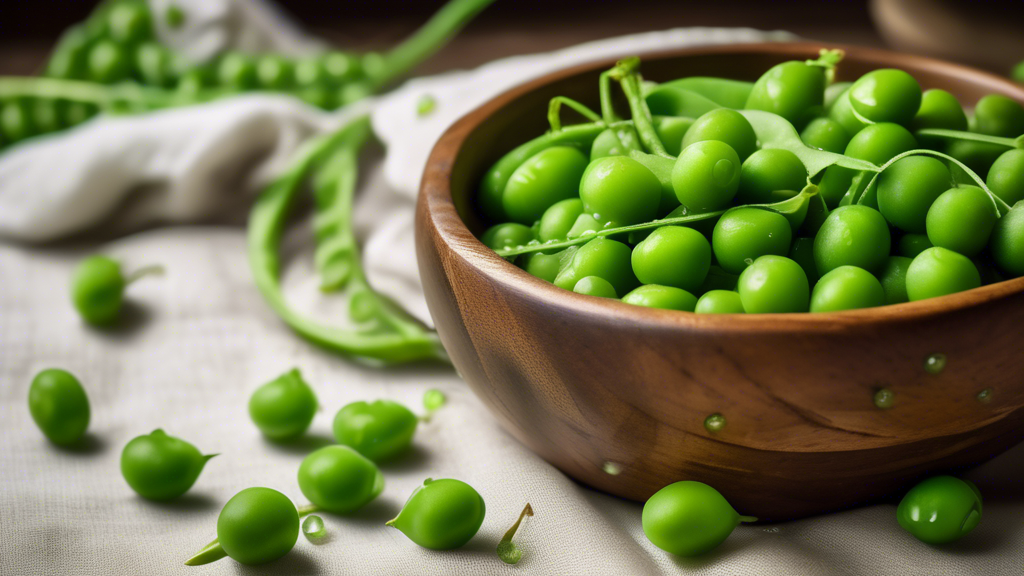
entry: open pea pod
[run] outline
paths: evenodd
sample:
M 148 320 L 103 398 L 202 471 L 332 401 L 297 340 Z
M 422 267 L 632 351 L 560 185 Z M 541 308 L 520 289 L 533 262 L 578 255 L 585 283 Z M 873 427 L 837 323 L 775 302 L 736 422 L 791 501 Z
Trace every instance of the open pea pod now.
M 645 96 L 664 91 L 675 90 L 684 90 L 701 96 L 722 107 L 737 109 L 743 109 L 754 86 L 753 82 L 742 81 L 724 78 L 695 76 L 679 79 L 664 83 L 652 85 L 644 90 Z
M 873 163 L 806 146 L 793 125 L 780 116 L 769 112 L 754 110 L 738 110 L 749 121 L 762 148 L 779 148 L 791 151 L 801 160 L 811 177 L 828 167 L 835 165 L 861 171 L 877 172 L 881 169 Z

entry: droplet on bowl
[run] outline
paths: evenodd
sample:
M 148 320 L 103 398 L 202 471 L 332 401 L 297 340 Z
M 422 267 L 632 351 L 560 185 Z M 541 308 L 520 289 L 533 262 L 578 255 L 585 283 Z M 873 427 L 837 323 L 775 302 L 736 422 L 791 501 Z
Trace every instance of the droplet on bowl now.
M 726 424 L 725 418 L 719 413 L 714 413 L 707 417 L 704 422 L 704 427 L 710 432 L 717 432 L 722 430 Z
M 310 515 L 302 522 L 302 530 L 306 537 L 311 540 L 323 538 L 326 534 L 326 530 L 322 519 L 316 515 Z
M 977 400 L 982 403 L 987 403 L 991 401 L 993 392 L 992 388 L 987 388 L 977 393 L 976 397 Z
M 947 359 L 945 354 L 936 353 L 928 356 L 925 361 L 924 367 L 926 371 L 932 374 L 939 374 L 945 368 Z
M 607 474 L 614 476 L 620 474 L 622 470 L 620 465 L 614 462 L 610 461 L 605 461 L 601 469 Z
M 876 391 L 873 398 L 874 405 L 881 409 L 888 409 L 893 407 L 895 402 L 895 395 L 893 391 L 887 388 L 883 388 Z

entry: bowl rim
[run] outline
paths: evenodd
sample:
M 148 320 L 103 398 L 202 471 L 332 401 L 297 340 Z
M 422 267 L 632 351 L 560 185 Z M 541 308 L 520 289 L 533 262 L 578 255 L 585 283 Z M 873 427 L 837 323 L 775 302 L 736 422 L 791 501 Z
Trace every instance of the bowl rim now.
M 489 281 L 522 296 L 591 317 L 603 317 L 610 321 L 630 321 L 654 327 L 723 332 L 828 332 L 853 328 L 873 328 L 894 324 L 919 321 L 946 314 L 962 312 L 1014 295 L 1024 295 L 1024 277 L 1007 280 L 958 293 L 919 301 L 871 308 L 822 313 L 706 314 L 644 307 L 624 303 L 619 300 L 581 295 L 535 277 L 499 256 L 475 237 L 457 212 L 451 192 L 451 177 L 454 166 L 467 138 L 492 115 L 513 101 L 545 85 L 579 74 L 611 67 L 618 58 L 602 58 L 558 70 L 520 84 L 492 98 L 461 117 L 442 134 L 430 153 L 420 187 L 418 228 L 428 223 L 436 232 L 436 239 L 474 271 L 487 277 Z M 698 46 L 635 53 L 645 60 L 673 57 L 752 52 L 817 54 L 820 48 L 840 49 L 860 60 L 876 62 L 881 66 L 911 65 L 947 75 L 954 74 L 967 82 L 995 87 L 1024 103 L 1024 88 L 1008 79 L 966 66 L 937 59 L 874 48 L 819 42 L 766 42 Z M 422 242 L 422 230 L 417 236 L 417 242 Z

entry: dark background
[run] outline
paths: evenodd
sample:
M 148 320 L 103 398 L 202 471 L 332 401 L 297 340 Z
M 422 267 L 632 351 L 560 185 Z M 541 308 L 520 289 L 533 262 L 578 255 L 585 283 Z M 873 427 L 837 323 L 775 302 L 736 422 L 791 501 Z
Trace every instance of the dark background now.
M 783 29 L 813 40 L 896 48 L 906 51 L 935 55 L 1005 73 L 1011 64 L 1024 58 L 1024 1 L 908 0 L 815 1 L 787 0 L 497 0 L 439 55 L 419 70 L 420 74 L 474 66 L 502 56 L 551 50 L 590 40 L 638 32 L 690 26 L 745 26 L 766 30 Z M 278 4 L 311 31 L 341 46 L 357 49 L 385 48 L 401 39 L 444 3 L 440 0 L 279 0 Z M 61 30 L 87 17 L 96 2 L 85 0 L 0 0 L 0 74 L 31 74 L 38 70 Z M 894 40 L 893 31 L 877 27 L 871 12 L 888 3 L 907 13 L 902 17 L 885 16 L 885 23 L 925 29 L 916 33 L 935 44 L 931 47 Z M 944 18 L 956 29 L 954 34 L 928 19 L 934 16 Z

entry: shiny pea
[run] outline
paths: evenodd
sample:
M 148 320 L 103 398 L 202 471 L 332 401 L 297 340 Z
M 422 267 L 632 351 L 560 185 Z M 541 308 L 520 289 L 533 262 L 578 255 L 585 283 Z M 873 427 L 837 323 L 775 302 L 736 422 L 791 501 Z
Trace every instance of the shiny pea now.
M 998 217 L 994 203 L 985 191 L 975 186 L 964 186 L 947 190 L 938 196 L 927 212 L 926 227 L 928 238 L 933 245 L 950 249 L 972 258 L 985 247 Z
M 685 147 L 672 169 L 672 182 L 673 188 L 680 203 L 696 213 L 719 210 L 729 205 L 738 192 L 741 173 L 741 159 L 729 144 L 715 140 L 705 140 Z
M 333 426 L 335 438 L 340 444 L 351 447 L 364 456 L 374 461 L 388 460 L 407 450 L 412 442 L 419 420 L 408 408 L 396 402 L 388 400 L 378 400 L 371 403 L 361 401 L 348 404 L 337 413 Z
M 535 239 L 534 231 L 529 227 L 522 224 L 511 222 L 498 224 L 487 229 L 481 237 L 481 242 L 494 250 L 498 250 L 504 248 L 516 247 L 525 245 Z
M 298 484 L 304 496 L 319 509 L 336 514 L 349 514 L 361 508 L 378 497 L 384 487 L 384 476 L 374 463 L 348 446 L 335 445 L 321 448 L 306 456 L 299 467 L 298 476 Z
M 632 270 L 631 261 L 631 250 L 626 244 L 603 238 L 595 238 L 578 249 L 567 266 L 560 271 L 554 282 L 556 286 L 571 291 L 580 279 L 590 276 L 598 276 L 612 284 L 617 294 L 625 294 L 639 284 Z
M 748 313 L 781 313 L 804 312 L 809 311 L 810 289 L 806 274 L 797 262 L 783 256 L 765 255 L 758 258 L 743 271 L 739 278 L 737 288 L 744 310 Z
M 525 256 L 520 264 L 522 268 L 532 275 L 554 284 L 561 267 L 561 254 L 551 254 L 551 255 L 535 252 Z
M 817 269 L 822 276 L 834 269 L 845 265 L 856 266 L 872 272 L 879 270 L 890 253 L 891 239 L 888 226 L 883 216 L 877 211 L 869 207 L 858 205 L 838 207 L 830 213 L 815 237 L 814 256 Z
M 694 295 L 687 291 L 676 287 L 653 284 L 647 284 L 636 288 L 622 297 L 622 301 L 629 304 L 645 307 L 692 312 L 695 310 L 697 299 Z
M 573 292 L 580 294 L 605 298 L 612 298 L 617 299 L 618 297 L 613 286 L 606 280 L 597 276 L 588 276 L 578 280 L 573 288 Z
M 895 304 L 908 302 L 909 298 L 906 287 L 906 274 L 912 259 L 908 257 L 900 256 L 890 256 L 886 261 L 882 269 L 878 274 L 878 278 L 885 294 L 885 304 Z
M 151 500 L 162 501 L 176 498 L 187 492 L 194 484 L 208 461 L 216 455 L 204 455 L 193 445 L 179 438 L 168 435 L 160 428 L 147 435 L 139 436 L 130 441 L 121 452 L 120 469 L 125 480 L 132 489 L 141 496 Z
M 972 531 L 982 519 L 982 501 L 980 491 L 973 483 L 950 476 L 935 476 L 915 485 L 902 499 L 897 509 L 896 516 L 900 526 L 921 541 L 930 544 L 945 544 L 959 539 Z
M 711 290 L 704 293 L 697 301 L 694 312 L 701 314 L 736 314 L 745 313 L 739 293 L 731 290 Z
M 731 147 L 739 157 L 740 161 L 744 161 L 748 157 L 757 149 L 757 139 L 752 127 L 743 115 L 733 109 L 719 108 L 708 112 L 696 119 L 686 132 L 681 143 L 681 150 L 685 151 L 693 143 L 708 141 L 718 141 L 723 142 Z
M 486 509 L 484 501 L 478 492 L 465 482 L 453 479 L 428 479 L 414 491 L 397 517 L 385 524 L 398 529 L 419 546 L 435 550 L 448 550 L 462 547 L 477 533 L 484 520 Z
M 850 88 L 849 97 L 854 110 L 869 121 L 876 122 L 890 122 L 898 124 L 908 124 L 919 110 L 922 99 L 922 90 L 917 81 L 905 71 L 897 69 L 882 69 L 872 71 L 860 77 Z
M 783 149 L 762 149 L 751 154 L 742 164 L 737 198 L 743 204 L 760 204 L 772 202 L 772 191 L 791 190 L 801 190 L 807 182 L 807 171 L 803 164 L 793 152 Z
M 107 15 L 108 33 L 113 40 L 122 44 L 133 44 L 144 40 L 152 36 L 152 32 L 150 20 L 149 11 L 143 2 L 121 2 L 111 7 Z
M 1008 204 L 1012 206 L 1017 202 L 1024 199 L 1024 149 L 1012 149 L 1001 154 L 991 166 L 986 179 L 986 183 L 990 190 Z
M 278 441 L 293 439 L 301 435 L 308 429 L 318 408 L 318 402 L 314 392 L 302 377 L 298 369 L 294 369 L 265 384 L 256 390 L 250 398 L 248 408 L 251 419 L 266 437 Z
M 172 57 L 170 52 L 157 42 L 147 42 L 137 47 L 134 55 L 136 72 L 144 83 L 152 86 L 163 87 L 171 86 L 174 81 L 172 67 Z
M 242 564 L 251 565 L 264 564 L 281 558 L 293 548 L 298 538 L 299 530 L 299 520 L 297 508 L 288 497 L 272 488 L 254 487 L 241 490 L 226 503 L 220 513 L 217 523 L 217 539 L 228 556 Z
M 631 254 L 631 262 L 633 271 L 639 281 L 645 284 L 658 284 L 675 287 L 691 292 L 696 291 L 702 284 L 710 268 L 712 256 L 710 243 L 701 233 L 689 228 L 669 226 L 656 229 L 646 238 L 635 246 Z
M 951 186 L 952 178 L 950 172 L 943 163 L 935 158 L 927 156 L 908 156 L 897 161 L 879 175 L 877 185 L 877 197 L 878 209 L 890 223 L 905 231 L 913 233 L 924 233 L 926 229 L 926 217 L 932 204 Z
M 823 110 L 825 88 L 827 83 L 825 68 L 809 64 L 803 61 L 788 61 L 772 67 L 758 79 L 746 102 L 745 109 L 768 111 L 783 117 L 799 129 L 818 113 Z
M 579 194 L 584 204 L 586 212 L 592 215 L 599 222 L 612 222 L 618 225 L 627 225 L 649 221 L 656 216 L 661 199 L 661 184 L 657 177 L 645 166 L 630 157 L 620 156 L 611 156 L 596 160 L 587 166 L 579 183 Z
M 540 218 L 549 207 L 557 202 L 579 195 L 582 185 L 580 181 L 587 167 L 588 160 L 580 151 L 571 147 L 558 146 L 548 148 L 529 158 L 513 172 L 502 195 L 502 204 L 506 214 L 513 221 L 528 225 Z
M 741 522 L 755 522 L 756 518 L 740 516 L 718 491 L 704 483 L 693 481 L 681 481 L 666 486 L 649 498 L 644 506 L 642 514 L 642 525 L 645 536 L 657 547 L 678 556 L 694 556 L 708 552 L 722 543 Z
M 294 85 L 294 67 L 291 61 L 280 55 L 276 54 L 267 54 L 259 58 L 256 65 L 256 74 L 258 83 L 261 88 L 271 90 L 286 90 L 290 88 Z
M 993 229 L 990 240 L 990 248 L 992 257 L 1002 272 L 1012 277 L 1019 277 L 1024 276 L 1024 201 L 1020 201 L 998 220 Z
M 91 79 L 97 82 L 107 84 L 118 82 L 127 79 L 131 71 L 131 59 L 125 47 L 111 40 L 101 40 L 92 46 L 88 56 L 88 72 Z
M 242 91 L 254 89 L 257 85 L 256 66 L 251 56 L 237 52 L 229 52 L 221 57 L 216 68 L 217 81 L 223 86 Z
M 851 137 L 840 123 L 831 118 L 821 117 L 810 121 L 801 133 L 801 139 L 806 145 L 835 153 L 842 154 L 849 142 Z
M 917 148 L 917 141 L 904 127 L 891 123 L 878 123 L 866 127 L 854 134 L 843 155 L 867 161 L 880 166 L 899 154 Z M 829 207 L 838 206 L 840 201 L 849 189 L 856 171 L 840 166 L 831 166 L 825 171 L 819 186 L 819 191 Z
M 361 75 L 360 60 L 355 56 L 346 52 L 329 52 L 322 57 L 322 66 L 326 79 L 335 86 L 339 86 L 356 79 Z
M 819 279 L 811 295 L 810 306 L 810 312 L 831 312 L 883 306 L 886 302 L 885 292 L 880 282 L 869 271 L 853 266 L 840 266 L 830 271 Z
M 981 283 L 980 274 L 972 261 L 962 254 L 940 247 L 933 247 L 925 250 L 915 257 L 908 268 L 905 281 L 909 301 L 915 301 L 952 294 L 979 287 Z
M 968 121 L 965 113 L 958 99 L 948 92 L 940 89 L 930 89 L 923 93 L 920 106 L 911 123 L 911 127 L 914 131 L 929 128 L 935 128 L 964 131 L 968 129 Z
M 712 248 L 719 265 L 726 271 L 735 274 L 741 273 L 751 262 L 764 255 L 785 255 L 789 253 L 792 236 L 792 227 L 784 216 L 775 212 L 757 208 L 741 207 L 729 211 L 723 215 L 715 226 L 712 237 Z
M 584 211 L 583 201 L 578 198 L 569 198 L 555 203 L 546 209 L 541 218 L 538 230 L 538 236 L 541 241 L 547 241 L 565 239 L 577 219 Z

